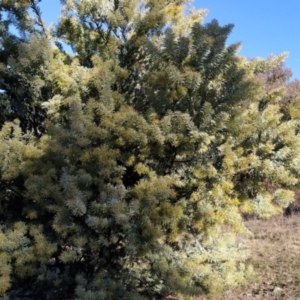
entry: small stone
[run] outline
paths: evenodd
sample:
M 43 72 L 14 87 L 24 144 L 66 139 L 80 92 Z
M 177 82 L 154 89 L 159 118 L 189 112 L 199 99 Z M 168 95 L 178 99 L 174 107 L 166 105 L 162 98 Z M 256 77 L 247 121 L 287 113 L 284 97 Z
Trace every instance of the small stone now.
M 278 293 L 282 291 L 283 289 L 279 287 L 275 287 L 273 291 L 274 293 Z

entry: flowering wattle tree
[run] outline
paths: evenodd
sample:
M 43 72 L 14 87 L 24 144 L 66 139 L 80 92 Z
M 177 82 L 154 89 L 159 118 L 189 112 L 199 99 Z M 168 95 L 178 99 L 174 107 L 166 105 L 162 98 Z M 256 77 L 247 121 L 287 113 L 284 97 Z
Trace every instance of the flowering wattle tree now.
M 250 213 L 264 218 L 280 212 L 293 200 L 292 187 L 297 183 L 300 165 L 298 129 L 300 112 L 299 98 L 294 95 L 283 108 L 282 102 L 287 92 L 283 85 L 266 88 L 265 76 L 283 61 L 283 56 L 251 61 L 236 55 L 239 45 L 225 45 L 232 26 L 220 26 L 216 20 L 203 25 L 204 11 L 186 11 L 186 0 L 143 1 L 133 0 L 62 0 L 62 16 L 52 32 L 44 24 L 37 0 L 1 1 L 0 5 L 1 18 L 0 81 L 1 130 L 0 135 L 0 292 L 3 297 L 22 297 L 41 299 L 158 299 L 169 294 L 194 295 L 205 293 L 216 295 L 242 282 L 251 270 L 245 267 L 246 252 L 235 241 L 236 232 L 246 231 L 241 215 Z M 72 48 L 72 55 L 63 50 L 66 44 Z M 20 35 L 10 31 L 11 25 L 19 29 Z M 273 189 L 266 189 L 266 182 L 272 184 Z

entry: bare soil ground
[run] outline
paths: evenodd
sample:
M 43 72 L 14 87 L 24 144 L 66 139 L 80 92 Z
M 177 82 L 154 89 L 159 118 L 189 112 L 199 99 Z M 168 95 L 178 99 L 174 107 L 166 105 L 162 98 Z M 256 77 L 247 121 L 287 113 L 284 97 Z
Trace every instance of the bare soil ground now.
M 253 265 L 256 276 L 251 282 L 237 290 L 228 292 L 218 300 L 274 300 L 300 300 L 300 214 L 298 213 L 287 217 L 281 216 L 274 217 L 268 220 L 251 220 L 246 222 L 247 226 L 254 234 L 249 244 L 250 250 L 252 254 L 248 262 Z

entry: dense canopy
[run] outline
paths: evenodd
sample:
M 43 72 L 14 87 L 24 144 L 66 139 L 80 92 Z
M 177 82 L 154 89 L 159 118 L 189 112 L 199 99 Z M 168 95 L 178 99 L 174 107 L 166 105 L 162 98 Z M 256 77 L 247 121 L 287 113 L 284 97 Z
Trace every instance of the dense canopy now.
M 259 59 L 249 60 L 236 54 L 240 45 L 227 45 L 226 40 L 232 29 L 232 25 L 220 26 L 216 20 L 204 24 L 205 11 L 187 10 L 188 2 L 181 0 L 62 0 L 62 14 L 54 28 L 48 28 L 43 22 L 38 0 L 0 0 L 0 224 L 0 295 L 5 299 L 27 298 L 44 299 L 158 299 L 170 294 L 187 296 L 208 293 L 213 297 L 244 281 L 252 270 L 244 264 L 248 254 L 242 244 L 236 242 L 237 232 L 248 232 L 243 223 L 244 215 L 253 215 L 264 218 L 279 213 L 292 202 L 300 168 L 300 140 L 298 135 L 300 115 L 299 81 L 290 82 L 290 73 L 283 65 L 285 54 L 265 60 Z M 73 49 L 71 53 L 65 50 L 67 45 Z

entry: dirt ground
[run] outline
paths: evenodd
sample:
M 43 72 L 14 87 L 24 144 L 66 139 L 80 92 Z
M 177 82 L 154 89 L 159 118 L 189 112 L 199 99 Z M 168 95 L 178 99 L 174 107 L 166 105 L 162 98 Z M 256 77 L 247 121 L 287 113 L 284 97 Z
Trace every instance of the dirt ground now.
M 253 232 L 253 236 L 250 240 L 248 245 L 249 249 L 252 254 L 247 262 L 253 266 L 255 276 L 248 283 L 236 290 L 229 291 L 219 298 L 211 300 L 300 300 L 300 213 L 299 212 L 286 216 L 279 216 L 266 220 L 249 220 L 245 222 L 246 226 Z M 207 300 L 207 298 L 203 297 L 194 297 L 188 300 Z M 168 296 L 166 300 L 179 300 L 180 298 Z
M 255 234 L 249 243 L 252 254 L 248 262 L 253 265 L 256 275 L 252 282 L 237 290 L 228 292 L 219 299 L 222 300 L 243 300 L 247 299 L 264 300 L 300 300 L 300 213 L 286 217 L 282 216 L 272 218 L 269 220 L 251 220 L 246 222 L 247 227 Z

